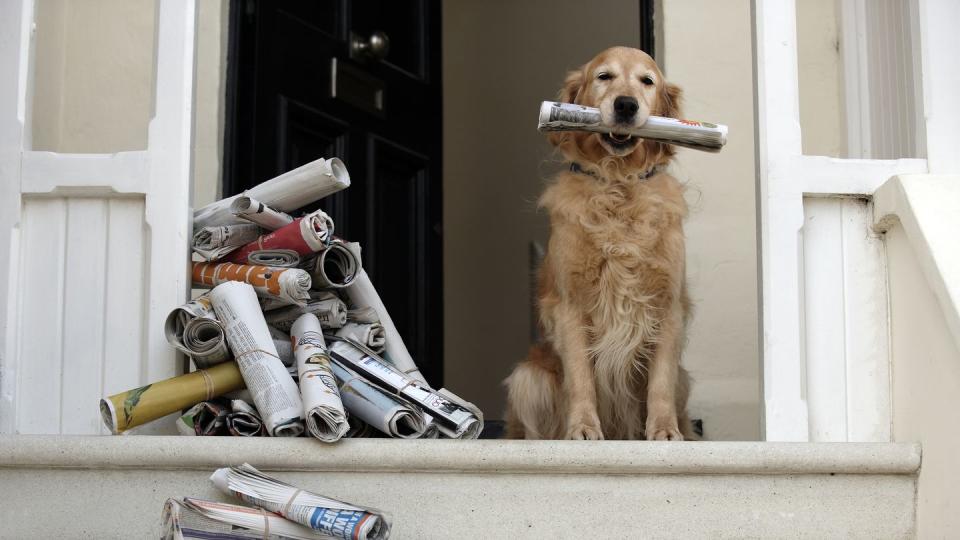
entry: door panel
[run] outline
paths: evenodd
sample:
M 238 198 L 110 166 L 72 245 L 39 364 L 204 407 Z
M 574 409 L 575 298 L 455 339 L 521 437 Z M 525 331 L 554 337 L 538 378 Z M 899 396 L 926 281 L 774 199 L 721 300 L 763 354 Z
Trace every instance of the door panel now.
M 432 0 L 396 2 L 369 0 L 311 3 L 234 0 L 230 32 L 227 117 L 225 140 L 224 195 L 232 195 L 315 158 L 337 156 L 344 160 L 352 176 L 351 188 L 302 210 L 322 208 L 335 220 L 337 236 L 362 243 L 365 266 L 417 364 L 432 385 L 442 386 L 441 166 L 440 1 Z M 351 38 L 366 39 L 376 30 L 388 35 L 390 51 L 381 59 L 352 52 Z

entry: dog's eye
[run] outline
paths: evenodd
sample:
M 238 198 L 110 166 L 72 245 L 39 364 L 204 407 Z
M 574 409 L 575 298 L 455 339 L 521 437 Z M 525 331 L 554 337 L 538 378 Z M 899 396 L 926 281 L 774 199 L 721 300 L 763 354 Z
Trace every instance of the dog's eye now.
M 609 73 L 605 72 L 602 72 L 596 76 L 598 80 L 602 80 L 604 81 L 613 79 L 613 75 Z
M 641 78 L 641 82 L 645 85 L 649 86 L 654 84 L 654 83 L 653 79 L 649 76 L 645 76 Z

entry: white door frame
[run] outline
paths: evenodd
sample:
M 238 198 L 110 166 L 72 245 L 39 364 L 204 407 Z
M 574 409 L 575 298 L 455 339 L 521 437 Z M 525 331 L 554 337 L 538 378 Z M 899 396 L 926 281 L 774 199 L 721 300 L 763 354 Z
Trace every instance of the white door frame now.
M 163 0 L 157 2 L 155 87 L 147 150 L 106 154 L 67 154 L 31 151 L 29 110 L 34 0 L 9 0 L 0 4 L 0 260 L 0 410 L 0 433 L 103 433 L 97 412 L 98 395 L 113 393 L 172 376 L 178 371 L 177 356 L 164 337 L 163 322 L 169 311 L 186 300 L 189 290 L 189 240 L 191 236 L 192 148 L 196 9 L 193 0 Z M 42 219 L 27 220 L 27 203 L 57 209 L 51 200 L 93 209 L 101 236 L 87 241 L 103 255 L 88 268 L 68 249 L 83 250 L 73 240 L 84 235 L 44 231 Z M 41 287 L 22 270 L 25 260 L 36 260 L 41 246 L 28 245 L 22 236 L 26 229 L 59 239 L 65 249 L 51 251 L 51 266 L 62 265 L 59 283 Z M 102 266 L 108 261 L 136 260 L 137 274 L 112 277 L 136 298 L 129 300 L 104 281 Z M 50 319 L 48 327 L 30 323 Z M 104 213 L 95 213 L 100 203 Z

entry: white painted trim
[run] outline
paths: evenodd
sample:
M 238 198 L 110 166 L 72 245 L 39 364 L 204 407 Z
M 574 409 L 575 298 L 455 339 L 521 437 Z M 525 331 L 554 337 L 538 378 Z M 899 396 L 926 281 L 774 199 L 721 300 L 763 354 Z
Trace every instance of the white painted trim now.
M 21 151 L 24 147 L 27 83 L 31 32 L 33 17 L 33 2 L 10 1 L 0 4 L 0 73 L 5 75 L 0 77 L 0 247 L 8 247 L 10 252 L 0 251 L 0 301 L 0 433 L 9 432 L 13 421 L 9 409 L 16 383 L 14 370 L 9 367 L 10 358 L 18 354 L 12 340 L 15 329 L 15 310 L 10 301 L 11 280 L 16 278 L 16 260 L 8 255 L 19 250 L 20 180 Z
M 923 97 L 923 110 L 925 115 L 926 147 L 930 174 L 960 174 L 960 96 L 960 62 L 957 57 L 960 52 L 960 33 L 956 27 L 960 18 L 960 2 L 953 0 L 919 0 L 919 34 Z
M 843 57 L 844 103 L 845 121 L 847 137 L 847 153 L 849 157 L 866 159 L 870 159 L 870 99 L 867 69 L 867 50 L 865 22 L 865 0 L 848 0 L 839 2 L 841 34 L 841 48 Z
M 156 66 L 153 108 L 146 150 L 105 155 L 62 154 L 30 151 L 26 123 L 31 55 L 31 34 L 34 0 L 19 0 L 0 3 L 0 72 L 19 75 L 0 79 L 0 257 L 6 261 L 0 267 L 0 432 L 93 433 L 103 430 L 95 406 L 89 407 L 102 393 L 173 376 L 179 369 L 178 355 L 165 340 L 163 322 L 170 310 L 185 301 L 189 292 L 189 241 L 191 237 L 192 139 L 196 10 L 194 0 L 165 0 L 156 4 Z M 50 257 L 59 259 L 49 266 L 53 284 L 20 268 L 27 259 L 36 271 Z M 34 244 L 21 246 L 25 225 L 29 225 Z M 36 396 L 46 390 L 56 397 L 46 402 Z M 18 411 L 18 395 L 32 401 Z M 171 429 L 170 422 L 162 422 L 150 429 Z M 49 329 L 42 326 L 47 318 L 55 322 Z
M 902 175 L 891 179 L 878 189 L 874 197 L 874 226 L 877 231 L 885 232 L 899 223 L 903 228 L 930 287 L 936 297 L 948 327 L 958 348 L 960 348 L 960 251 L 956 233 L 960 230 L 960 175 Z
M 100 186 L 106 191 L 116 193 L 147 193 L 148 186 L 149 153 L 145 151 L 127 152 L 112 154 L 66 154 L 30 151 L 23 153 L 21 165 L 21 193 L 67 193 L 71 187 L 87 190 Z
M 291 439 L 219 437 L 148 437 L 126 436 L 104 437 L 0 436 L 0 468 L 140 469 L 145 467 L 210 471 L 215 468 L 249 462 L 264 470 L 382 473 L 397 472 L 513 474 L 518 473 L 565 474 L 835 474 L 871 475 L 876 474 L 915 475 L 920 467 L 921 445 L 910 443 L 852 443 L 844 445 L 746 442 L 695 442 L 661 443 L 642 441 L 599 441 L 585 444 L 580 441 L 479 440 L 471 441 L 364 439 L 346 439 L 334 445 L 324 445 L 310 438 Z
M 765 439 L 773 441 L 809 441 L 809 416 L 804 384 L 805 376 L 803 342 L 803 293 L 800 254 L 804 196 L 866 196 L 895 174 L 927 172 L 927 161 L 915 159 L 887 160 L 852 160 L 802 155 L 799 109 L 796 30 L 796 8 L 794 0 L 753 0 L 755 73 L 757 89 L 756 102 L 757 181 L 761 285 L 761 350 L 763 365 Z M 883 279 L 880 274 L 870 279 Z

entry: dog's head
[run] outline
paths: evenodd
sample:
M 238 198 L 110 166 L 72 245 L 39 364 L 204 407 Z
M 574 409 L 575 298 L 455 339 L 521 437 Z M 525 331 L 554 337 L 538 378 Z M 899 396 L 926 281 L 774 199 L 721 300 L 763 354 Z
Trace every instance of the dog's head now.
M 637 49 L 625 47 L 612 47 L 602 52 L 580 68 L 569 73 L 558 96 L 559 101 L 600 108 L 603 123 L 611 127 L 635 127 L 644 124 L 650 115 L 680 118 L 680 102 L 682 91 L 678 86 L 666 82 L 658 66 L 650 56 Z M 673 154 L 672 146 L 633 137 L 584 132 L 554 132 L 549 135 L 550 142 L 559 148 L 569 159 L 603 164 L 613 161 L 622 168 L 640 170 L 666 163 Z

